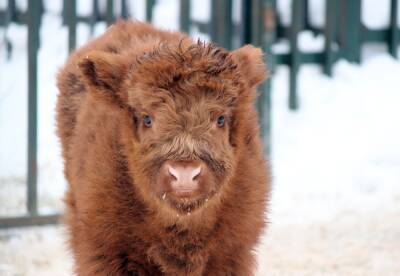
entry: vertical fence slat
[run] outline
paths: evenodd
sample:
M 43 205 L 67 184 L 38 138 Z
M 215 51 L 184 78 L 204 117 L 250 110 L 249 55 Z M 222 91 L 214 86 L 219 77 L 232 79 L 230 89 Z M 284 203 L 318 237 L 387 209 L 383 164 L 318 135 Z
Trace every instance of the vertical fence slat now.
M 264 23 L 263 5 L 264 0 L 254 0 L 248 8 L 251 11 L 247 12 L 247 17 L 248 22 L 246 23 L 248 31 L 247 30 L 247 35 L 250 36 L 248 41 L 245 43 L 250 43 L 258 47 L 263 47 Z M 266 141 L 265 143 L 266 137 L 269 127 L 268 121 L 269 119 L 266 113 L 269 111 L 265 82 L 258 89 L 260 93 L 257 99 L 256 106 L 257 109 L 260 127 L 260 133 L 263 140 L 264 150 L 264 154 L 269 150 Z M 242 4 L 247 5 L 246 1 Z
M 212 41 L 228 49 L 232 49 L 232 0 L 220 0 L 218 1 L 212 1 L 211 20 L 210 28 L 210 33 Z
M 10 24 L 15 16 L 16 12 L 16 7 L 15 0 L 8 0 L 7 9 L 5 10 L 4 25 L 6 28 Z
M 107 0 L 106 11 L 106 22 L 109 27 L 114 21 L 114 1 L 112 0 Z
M 68 19 L 67 17 L 68 27 L 68 47 L 70 53 L 76 46 L 76 27 L 77 23 L 76 4 L 76 0 L 66 0 L 67 2 L 67 13 Z
M 353 1 L 341 0 L 341 11 L 344 15 L 343 20 L 340 20 L 341 24 L 341 38 L 343 54 L 348 61 L 353 62 L 360 63 L 361 34 L 361 0 L 351 0 Z
M 6 23 L 10 23 L 11 21 L 16 20 L 17 16 L 16 0 L 8 0 L 7 11 L 6 9 L 8 19 Z
M 150 23 L 152 22 L 153 12 L 153 7 L 155 4 L 155 0 L 147 0 L 146 3 L 146 21 Z
M 334 60 L 334 55 L 333 42 L 335 41 L 336 33 L 337 8 L 337 0 L 326 0 L 326 7 L 325 16 L 326 20 L 325 31 L 325 48 L 324 52 L 325 56 L 325 62 L 324 60 L 323 70 L 326 75 L 331 76 L 332 74 L 332 67 Z
M 303 11 L 303 17 L 302 21 L 303 23 L 304 29 L 311 30 L 315 32 L 315 28 L 311 25 L 310 18 L 310 14 L 309 9 L 310 5 L 309 0 L 302 0 L 304 1 Z M 330 0 L 325 0 L 328 1 Z
M 63 0 L 63 4 L 61 16 L 62 16 L 62 22 L 63 26 L 68 26 L 68 11 L 69 7 L 68 7 L 69 5 L 68 0 Z
M 275 38 L 276 23 L 275 4 L 275 0 L 256 0 L 254 1 L 242 1 L 242 43 L 246 45 L 250 43 L 262 48 L 266 55 L 266 60 L 269 70 L 273 70 L 274 62 L 271 51 L 271 46 Z M 261 135 L 264 143 L 264 152 L 267 154 L 271 154 L 271 80 L 269 79 L 259 87 L 260 94 L 256 103 L 261 129 Z
M 260 18 L 258 23 L 261 37 L 260 44 L 266 56 L 266 62 L 270 73 L 274 68 L 274 61 L 271 47 L 276 38 L 275 30 L 276 30 L 276 0 L 262 0 L 260 7 Z M 258 104 L 258 110 L 260 114 L 260 120 L 264 145 L 264 152 L 269 155 L 271 154 L 271 142 L 272 134 L 271 136 L 272 120 L 272 102 L 271 75 L 269 78 L 260 88 L 262 92 Z
M 37 138 L 37 67 L 38 63 L 37 60 L 39 43 L 40 13 L 41 15 L 39 0 L 32 0 L 28 2 L 28 83 L 28 165 L 27 176 L 28 180 L 27 195 L 27 207 L 29 215 L 33 216 L 37 215 Z
M 3 36 L 3 40 L 5 43 L 7 55 L 7 59 L 10 59 L 11 57 L 12 49 L 12 45 L 7 35 L 7 29 L 9 25 L 16 16 L 16 5 L 15 0 L 8 0 L 8 5 L 4 15 L 3 22 L 4 29 Z
M 299 71 L 300 65 L 300 51 L 298 47 L 298 35 L 302 28 L 303 16 L 304 0 L 297 0 L 292 2 L 292 24 L 290 34 L 290 51 L 291 49 L 290 58 L 289 86 L 289 108 L 292 110 L 297 110 L 299 105 L 298 103 L 297 86 L 297 76 Z
M 264 0 L 264 18 L 263 39 L 262 43 L 264 52 L 266 53 L 266 60 L 269 72 L 273 72 L 275 69 L 275 60 L 272 51 L 272 46 L 276 39 L 276 27 L 277 23 L 276 6 L 276 0 Z M 271 156 L 272 146 L 272 91 L 272 76 L 270 75 L 263 87 L 263 92 L 265 95 L 265 107 L 266 111 L 263 126 L 265 129 L 263 133 L 264 141 L 264 149 L 267 154 Z
M 242 31 L 242 42 L 243 44 L 247 44 L 251 43 L 252 39 L 252 31 L 251 27 L 252 17 L 252 2 L 254 1 L 248 1 L 242 0 L 241 12 L 242 28 L 241 33 Z
M 389 33 L 390 31 L 389 51 L 392 56 L 396 58 L 397 58 L 397 51 L 399 44 L 399 39 L 398 22 L 397 24 L 398 18 L 398 11 L 397 13 L 398 7 L 398 0 L 391 0 L 390 24 Z
M 121 0 L 121 17 L 124 19 L 128 19 L 129 15 L 127 1 L 125 0 Z
M 189 33 L 190 31 L 190 0 L 180 0 L 180 19 L 179 17 L 180 23 L 180 30 L 184 32 Z
M 263 27 L 264 27 L 263 20 L 263 0 L 254 0 L 252 5 L 251 8 L 250 26 L 251 30 L 251 43 L 259 47 L 262 47 L 263 33 L 264 32 Z
M 94 29 L 95 25 L 99 18 L 100 17 L 99 4 L 98 0 L 93 0 L 92 5 L 92 10 L 91 14 L 90 14 L 88 19 L 88 23 L 90 27 L 90 34 L 93 35 L 94 33 Z

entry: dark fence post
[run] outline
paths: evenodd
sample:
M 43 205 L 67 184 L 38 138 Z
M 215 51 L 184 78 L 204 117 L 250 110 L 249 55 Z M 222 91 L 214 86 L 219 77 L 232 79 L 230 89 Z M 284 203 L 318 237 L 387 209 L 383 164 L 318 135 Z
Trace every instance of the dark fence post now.
M 275 8 L 276 4 L 275 0 L 257 0 L 253 1 L 242 1 L 242 23 L 243 27 L 242 32 L 242 38 L 243 44 L 248 44 L 250 43 L 262 48 L 266 56 L 266 60 L 269 71 L 273 70 L 274 64 L 274 60 L 271 49 L 271 45 L 275 39 L 276 21 L 276 12 Z M 271 79 L 269 79 L 260 86 L 259 91 L 261 91 L 256 104 L 258 112 L 261 129 L 261 135 L 263 139 L 264 151 L 267 155 L 271 153 L 271 101 Z
M 360 62 L 361 30 L 361 0 L 355 0 L 349 1 L 345 0 L 341 0 L 341 11 L 344 15 L 343 20 L 340 20 L 341 24 L 341 38 L 343 53 L 344 57 L 349 61 L 358 63 Z
M 184 32 L 189 33 L 190 31 L 190 0 L 180 0 L 180 19 L 179 17 L 180 23 L 180 30 Z
M 124 19 L 128 19 L 129 15 L 128 9 L 127 0 L 121 0 L 121 17 Z
M 289 87 L 289 108 L 292 110 L 297 110 L 299 105 L 298 101 L 297 88 L 297 76 L 299 71 L 300 65 L 301 60 L 300 51 L 298 47 L 298 35 L 301 30 L 303 26 L 304 12 L 304 0 L 297 0 L 292 2 L 292 18 L 290 34 L 290 60 Z
M 93 35 L 94 33 L 94 28 L 96 23 L 99 19 L 100 17 L 100 13 L 99 4 L 98 0 L 93 0 L 92 7 L 92 12 L 90 16 L 89 14 L 88 23 L 90 27 L 90 34 Z
M 266 62 L 270 73 L 274 70 L 275 63 L 271 47 L 276 38 L 276 0 L 262 0 L 261 13 L 259 22 L 259 26 L 261 33 L 261 46 L 266 56 Z M 264 152 L 269 155 L 271 154 L 271 140 L 272 136 L 271 132 L 272 124 L 272 91 L 271 87 L 272 81 L 270 75 L 269 79 L 262 85 L 261 89 L 262 93 L 258 103 L 258 109 L 260 113 L 262 131 L 264 146 Z
M 252 5 L 253 1 L 242 1 L 241 13 L 242 21 L 242 40 L 243 44 L 248 44 L 252 42 L 252 23 L 251 25 L 252 19 Z
M 232 0 L 220 0 L 218 1 L 212 1 L 211 18 L 211 22 L 210 26 L 211 28 L 210 33 L 212 41 L 230 50 L 232 47 Z
M 276 39 L 277 21 L 276 0 L 263 0 L 264 4 L 263 19 L 263 40 L 262 42 L 263 48 L 266 54 L 266 58 L 268 69 L 270 73 L 275 70 L 276 62 L 274 55 L 272 51 L 272 46 Z M 271 80 L 271 78 L 268 79 Z
M 17 17 L 17 12 L 16 1 L 14 0 L 8 0 L 8 8 L 7 6 L 6 13 L 7 19 L 6 23 L 10 23 L 11 21 L 15 21 Z
M 109 27 L 112 23 L 113 23 L 115 18 L 114 17 L 114 1 L 112 0 L 107 0 L 106 11 L 106 22 Z
M 69 5 L 68 0 L 63 0 L 63 4 L 61 16 L 62 16 L 62 24 L 65 26 L 69 25 L 68 24 L 68 11 L 69 7 L 68 7 Z
M 389 51 L 392 56 L 396 58 L 397 58 L 397 53 L 399 42 L 399 30 L 397 22 L 398 20 L 398 0 L 391 0 L 390 22 L 389 33 L 390 31 L 389 46 Z
M 325 59 L 323 67 L 323 71 L 326 75 L 331 76 L 332 74 L 332 67 L 334 60 L 334 56 L 335 52 L 333 48 L 333 43 L 335 42 L 336 36 L 337 9 L 337 0 L 326 0 L 325 23 Z
M 4 27 L 4 29 L 3 38 L 5 43 L 7 55 L 7 59 L 11 59 L 12 49 L 12 45 L 8 37 L 7 36 L 7 29 L 9 25 L 12 21 L 16 19 L 16 5 L 15 0 L 8 0 L 8 6 L 5 11 L 4 18 L 0 18 Z
M 146 21 L 150 23 L 152 22 L 153 12 L 153 7 L 155 4 L 155 0 L 147 0 L 146 3 Z
M 39 43 L 39 35 L 41 8 L 40 4 L 38 0 L 28 1 L 28 79 L 28 167 L 27 176 L 28 180 L 27 199 L 27 207 L 29 215 L 34 216 L 38 214 L 37 197 L 37 68 L 38 64 L 37 60 Z
M 311 25 L 309 11 L 310 3 L 309 5 L 309 0 L 304 0 L 303 5 L 303 15 L 302 24 L 304 29 L 313 31 L 313 32 L 315 31 L 313 26 Z M 325 0 L 328 1 L 330 0 Z
M 68 34 L 68 44 L 69 52 L 71 52 L 76 46 L 76 26 L 77 22 L 76 5 L 76 0 L 66 0 L 67 2 L 67 12 Z

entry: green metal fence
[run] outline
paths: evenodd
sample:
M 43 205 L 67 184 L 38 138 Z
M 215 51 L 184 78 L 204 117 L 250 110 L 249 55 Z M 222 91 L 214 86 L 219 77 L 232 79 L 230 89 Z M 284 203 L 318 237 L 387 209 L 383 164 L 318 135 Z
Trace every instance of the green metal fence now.
M 195 26 L 202 32 L 210 35 L 211 40 L 229 49 L 241 46 L 235 44 L 245 44 L 250 43 L 260 47 L 267 53 L 266 58 L 271 73 L 277 65 L 286 65 L 290 67 L 288 107 L 293 110 L 299 109 L 299 97 L 297 91 L 297 82 L 298 72 L 303 64 L 320 64 L 324 73 L 330 76 L 332 72 L 332 65 L 338 58 L 344 58 L 352 62 L 360 62 L 361 57 L 360 50 L 363 44 L 369 42 L 379 42 L 387 44 L 389 52 L 396 58 L 399 42 L 400 30 L 396 24 L 398 17 L 397 10 L 398 0 L 391 0 L 390 25 L 387 29 L 371 30 L 365 27 L 360 20 L 362 0 L 326 0 L 325 26 L 321 28 L 311 25 L 308 9 L 309 5 L 309 0 L 292 0 L 292 7 L 291 26 L 286 26 L 282 24 L 276 9 L 276 0 L 240 0 L 241 16 L 240 23 L 234 23 L 232 15 L 233 9 L 233 0 L 211 0 L 211 21 L 206 23 L 193 21 L 190 16 L 191 0 L 175 0 L 180 2 L 180 29 L 188 33 Z M 0 27 L 6 27 L 12 22 L 27 25 L 28 29 L 28 114 L 27 212 L 25 216 L 0 218 L 0 228 L 55 223 L 59 222 L 59 215 L 42 215 L 38 213 L 37 186 L 37 92 L 37 55 L 40 43 L 39 35 L 41 16 L 45 8 L 41 0 L 28 0 L 28 11 L 18 11 L 15 0 L 8 0 L 6 9 L 0 11 Z M 64 0 L 62 14 L 64 23 L 68 28 L 68 47 L 71 52 L 76 46 L 76 32 L 78 23 L 88 24 L 93 29 L 95 24 L 101 20 L 110 24 L 118 18 L 130 18 L 127 6 L 131 1 L 125 0 L 119 0 L 121 8 L 117 15 L 113 5 L 118 1 L 106 0 L 106 11 L 100 11 L 98 0 L 92 0 L 92 13 L 86 17 L 77 14 L 77 0 Z M 270 152 L 271 108 L 271 80 L 265 82 L 261 88 L 262 92 L 257 103 L 266 153 Z M 301 52 L 298 45 L 298 34 L 304 30 L 309 30 L 316 34 L 323 34 L 325 38 L 325 45 L 323 50 L 318 52 Z M 286 53 L 273 53 L 272 46 L 278 39 L 288 39 L 290 47 L 290 51 Z M 153 18 L 153 10 L 156 0 L 147 0 L 145 15 L 147 21 L 151 22 Z M 4 40 L 7 46 L 7 51 L 12 55 L 12 45 L 5 35 Z
M 274 64 L 288 65 L 290 68 L 290 75 L 289 80 L 290 84 L 288 102 L 289 109 L 296 110 L 299 106 L 299 97 L 297 91 L 297 78 L 300 67 L 304 64 L 317 64 L 321 65 L 325 74 L 331 77 L 333 63 L 341 57 L 351 62 L 359 63 L 361 59 L 361 49 L 364 44 L 370 42 L 379 42 L 387 44 L 389 52 L 393 57 L 397 58 L 397 49 L 399 45 L 399 40 L 400 30 L 397 24 L 398 16 L 397 10 L 398 4 L 398 0 L 391 0 L 390 5 L 390 25 L 384 29 L 369 29 L 361 22 L 361 16 L 362 0 L 326 0 L 325 22 L 325 26 L 322 28 L 315 27 L 310 24 L 308 8 L 309 0 L 295 0 L 292 5 L 292 23 L 290 27 L 286 27 L 281 24 L 278 17 L 276 32 L 278 39 L 283 38 L 289 39 L 290 47 L 291 51 L 283 54 L 273 54 Z M 311 52 L 304 53 L 299 50 L 298 43 L 298 35 L 301 30 L 309 30 L 317 34 L 323 34 L 325 38 L 325 42 L 324 49 L 319 52 Z

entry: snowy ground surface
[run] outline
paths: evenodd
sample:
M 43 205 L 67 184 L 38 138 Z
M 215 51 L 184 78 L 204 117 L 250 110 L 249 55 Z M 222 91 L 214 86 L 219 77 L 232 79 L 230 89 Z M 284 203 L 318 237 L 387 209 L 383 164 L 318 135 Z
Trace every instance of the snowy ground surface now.
M 270 159 L 274 180 L 274 187 L 269 216 L 270 224 L 262 243 L 257 250 L 259 261 L 258 275 L 400 275 L 400 62 L 385 54 L 386 49 L 378 45 L 369 45 L 363 49 L 364 62 L 359 66 L 340 61 L 334 66 L 334 78 L 326 78 L 317 66 L 302 67 L 299 78 L 299 92 L 302 108 L 297 112 L 289 112 L 286 106 L 288 87 L 288 69 L 282 66 L 275 72 L 273 84 L 273 153 Z M 0 42 L 0 216 L 24 213 L 26 132 L 26 28 L 14 25 L 6 31 L 14 46 L 13 56 L 9 62 L 5 57 L 4 45 Z M 58 142 L 54 134 L 54 108 L 57 92 L 54 81 L 56 71 L 66 57 L 66 30 L 62 28 L 55 1 L 48 1 L 52 10 L 45 16 L 41 35 L 43 39 L 39 56 L 39 175 L 40 211 L 46 213 L 62 210 L 61 198 L 65 188 Z M 72 262 L 64 243 L 65 235 L 63 226 L 0 230 L 0 275 L 71 275 Z M 367 6 L 363 10 L 363 18 L 370 18 L 369 26 L 381 27 L 385 25 L 386 1 L 374 6 L 375 1 L 365 1 Z M 176 27 L 176 5 L 156 7 L 158 25 Z M 320 37 L 314 38 L 305 32 L 300 38 L 303 50 L 311 50 L 322 43 Z M 79 45 L 89 38 L 89 29 L 79 25 L 78 31 Z M 196 7 L 194 17 L 207 20 L 206 8 Z M 323 2 L 315 0 L 312 7 L 318 15 L 323 7 Z M 289 18 L 285 10 L 290 1 L 279 1 L 284 18 Z M 143 11 L 143 1 L 136 1 L 135 11 Z M 94 33 L 100 33 L 105 27 L 99 24 Z M 78 8 L 84 14 L 88 8 L 83 5 Z M 318 24 L 322 19 L 316 16 L 313 20 Z M 5 31 L 0 28 L 0 38 Z M 136 14 L 139 19 L 144 14 Z

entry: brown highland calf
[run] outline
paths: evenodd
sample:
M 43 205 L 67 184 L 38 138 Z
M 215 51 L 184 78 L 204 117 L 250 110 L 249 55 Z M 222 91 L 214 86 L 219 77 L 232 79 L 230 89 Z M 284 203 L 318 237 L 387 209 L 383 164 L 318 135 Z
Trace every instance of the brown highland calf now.
M 57 109 L 58 134 L 61 139 L 66 177 L 70 185 L 65 198 L 67 206 L 65 220 L 70 236 L 70 244 L 75 262 L 75 273 L 81 275 L 253 275 L 256 266 L 253 250 L 265 225 L 265 214 L 270 188 L 269 176 L 263 154 L 254 102 L 256 97 L 256 86 L 267 77 L 262 51 L 249 45 L 231 52 L 210 44 L 192 41 L 186 34 L 158 30 L 149 25 L 137 22 L 119 22 L 107 30 L 104 34 L 73 53 L 58 75 L 59 94 Z

